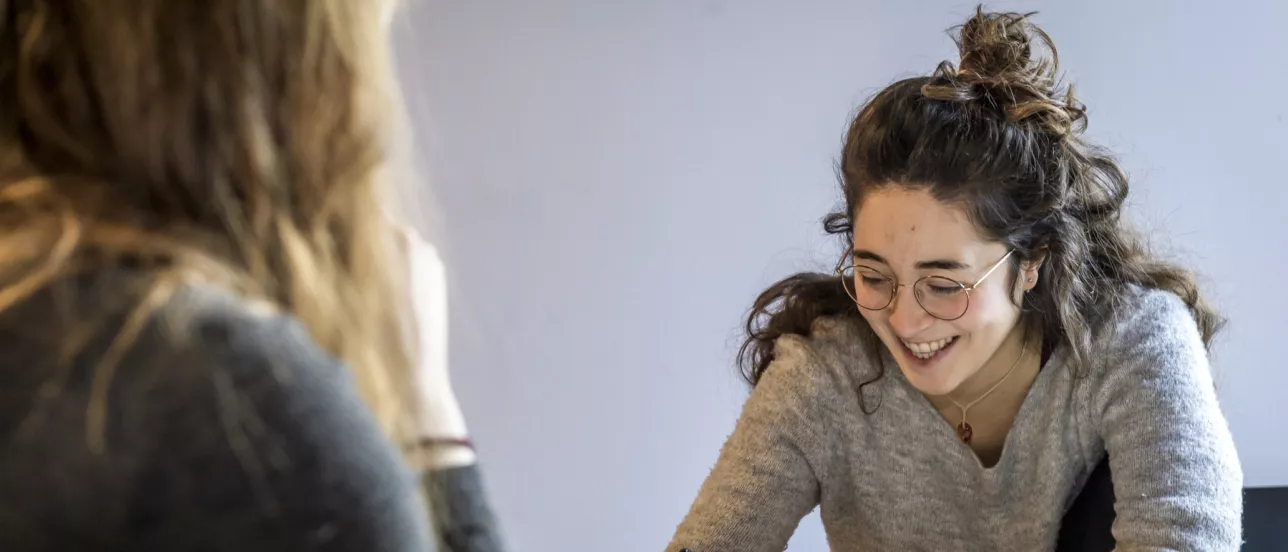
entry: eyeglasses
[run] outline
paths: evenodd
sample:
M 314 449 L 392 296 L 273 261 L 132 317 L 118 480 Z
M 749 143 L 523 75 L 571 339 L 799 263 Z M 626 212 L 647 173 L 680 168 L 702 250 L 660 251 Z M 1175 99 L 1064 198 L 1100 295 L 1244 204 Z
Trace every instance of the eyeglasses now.
M 960 318 L 967 312 L 970 302 L 970 294 L 1013 254 L 1012 249 L 973 284 L 968 286 L 960 282 L 941 276 L 929 276 L 921 278 L 912 284 L 913 294 L 919 305 L 930 315 L 941 320 L 950 321 Z M 836 270 L 848 295 L 863 309 L 876 311 L 884 309 L 892 303 L 900 287 L 908 284 L 900 284 L 871 267 L 856 263 L 850 266 L 838 266 Z

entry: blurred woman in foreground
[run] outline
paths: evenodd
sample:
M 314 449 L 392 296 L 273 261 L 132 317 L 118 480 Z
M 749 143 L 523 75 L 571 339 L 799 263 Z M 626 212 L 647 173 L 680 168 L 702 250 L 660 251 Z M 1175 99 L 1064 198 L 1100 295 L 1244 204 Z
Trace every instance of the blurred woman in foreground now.
M 431 547 L 430 518 L 397 448 L 424 469 L 440 543 L 452 550 L 499 549 L 460 414 L 447 385 L 445 359 L 420 351 L 442 337 L 440 287 L 421 288 L 425 278 L 442 276 L 432 249 L 388 220 L 381 198 L 391 106 L 399 105 L 387 48 L 389 3 L 345 0 L 112 1 L 0 0 L 0 447 L 0 548 L 7 550 L 424 550 Z

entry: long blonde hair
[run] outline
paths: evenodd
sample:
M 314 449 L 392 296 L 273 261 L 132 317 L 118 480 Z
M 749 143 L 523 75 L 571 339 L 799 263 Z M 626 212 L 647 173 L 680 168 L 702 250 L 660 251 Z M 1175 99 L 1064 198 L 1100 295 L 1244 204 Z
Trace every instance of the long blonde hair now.
M 150 267 L 151 278 L 134 320 L 143 320 L 179 282 L 198 278 L 297 317 L 326 351 L 348 362 L 364 395 L 391 436 L 399 430 L 402 381 L 409 377 L 411 358 L 398 257 L 382 197 L 391 106 L 397 104 L 384 21 L 385 2 L 368 0 L 121 0 L 86 2 L 0 0 L 0 312 L 73 273 L 127 263 Z

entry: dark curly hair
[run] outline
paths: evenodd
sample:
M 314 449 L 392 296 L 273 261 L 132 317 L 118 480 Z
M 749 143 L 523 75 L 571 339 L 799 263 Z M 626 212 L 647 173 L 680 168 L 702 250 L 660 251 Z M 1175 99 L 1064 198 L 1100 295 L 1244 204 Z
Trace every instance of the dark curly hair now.
M 960 51 L 960 65 L 943 61 L 931 75 L 898 81 L 876 94 L 859 111 L 849 129 L 839 163 L 839 179 L 844 198 L 843 208 L 824 217 L 825 232 L 844 238 L 847 251 L 852 240 L 853 218 L 867 193 L 893 186 L 927 191 L 942 202 L 962 208 L 984 238 L 1015 249 L 1008 272 L 1013 287 L 1022 262 L 1041 260 L 1039 285 L 1027 295 L 1020 314 L 1023 325 L 1040 332 L 1048 346 L 1069 347 L 1079 373 L 1089 365 L 1095 321 L 1116 311 L 1131 285 L 1171 291 L 1185 301 L 1208 347 L 1222 321 L 1201 297 L 1192 274 L 1152 255 L 1122 216 L 1129 187 L 1127 177 L 1109 153 L 1081 137 L 1087 123 L 1086 109 L 1060 79 L 1057 53 L 1049 36 L 1030 22 L 1031 13 L 987 13 L 980 6 L 965 24 L 951 30 Z M 747 320 L 747 337 L 738 355 L 743 375 L 753 387 L 771 364 L 775 340 L 785 334 L 809 335 L 813 320 L 825 316 L 855 319 L 874 353 L 881 346 L 835 275 L 802 272 L 774 284 L 757 298 Z

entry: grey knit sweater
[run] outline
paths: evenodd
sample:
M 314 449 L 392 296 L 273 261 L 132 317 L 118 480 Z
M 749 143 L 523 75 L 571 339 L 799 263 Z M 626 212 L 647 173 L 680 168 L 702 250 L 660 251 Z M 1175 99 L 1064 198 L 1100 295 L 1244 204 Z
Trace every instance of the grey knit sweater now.
M 986 469 L 921 393 L 912 388 L 889 357 L 885 377 L 863 391 L 881 404 L 869 415 L 860 410 L 858 383 L 869 378 L 876 363 L 866 356 L 853 324 L 824 318 L 816 322 L 810 337 L 785 336 L 777 343 L 775 360 L 747 401 L 737 426 L 668 549 L 698 552 L 780 552 L 802 517 L 819 505 L 831 550 L 1024 551 L 1052 550 L 1062 516 L 1098 462 L 1108 453 L 1116 499 L 1113 532 L 1121 551 L 1236 551 L 1240 547 L 1242 474 L 1230 432 L 1218 406 L 1206 353 L 1187 309 L 1173 293 L 1133 289 L 1130 303 L 1096 332 L 1095 367 L 1084 377 L 1074 377 L 1068 353 L 1058 348 L 1038 376 L 1024 400 L 997 465 Z
M 106 373 L 99 364 L 140 296 L 136 274 L 120 271 L 95 274 L 54 286 L 0 314 L 0 549 L 6 552 L 147 551 L 270 552 L 290 551 L 341 552 L 500 552 L 501 544 L 475 466 L 424 473 L 433 519 L 417 495 L 418 479 L 406 470 L 357 395 L 347 369 L 321 351 L 297 322 L 287 317 L 254 315 L 238 299 L 208 288 L 186 288 L 157 314 L 115 364 L 105 402 L 93 399 L 97 378 Z M 105 450 L 95 452 L 87 445 L 89 413 L 95 404 L 105 405 Z

